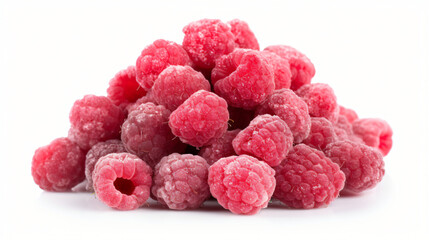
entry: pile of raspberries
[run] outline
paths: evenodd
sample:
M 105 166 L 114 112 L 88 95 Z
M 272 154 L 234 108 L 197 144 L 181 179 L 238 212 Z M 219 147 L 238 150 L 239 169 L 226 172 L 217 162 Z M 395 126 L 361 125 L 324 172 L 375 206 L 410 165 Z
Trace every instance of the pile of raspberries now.
M 338 104 L 333 89 L 325 83 L 310 83 L 316 72 L 313 64 L 304 54 L 289 46 L 283 45 L 268 46 L 261 51 L 257 40 L 246 22 L 236 19 L 226 23 L 215 19 L 203 19 L 191 23 L 183 28 L 184 38 L 182 44 L 160 39 L 144 48 L 134 65 L 119 72 L 110 80 L 106 96 L 87 95 L 75 102 L 69 114 L 71 126 L 66 137 L 55 139 L 48 145 L 37 149 L 32 160 L 32 175 L 36 184 L 45 191 L 94 191 L 98 200 L 115 209 L 130 210 L 141 207 L 150 197 L 171 209 L 180 210 L 199 208 L 209 198 L 214 197 L 222 207 L 236 214 L 253 215 L 266 207 L 272 198 L 278 199 L 290 208 L 307 209 L 327 206 L 341 194 L 356 194 L 375 187 L 382 179 L 385 173 L 383 157 L 388 154 L 392 146 L 392 130 L 386 121 L 375 118 L 359 118 L 356 112 Z

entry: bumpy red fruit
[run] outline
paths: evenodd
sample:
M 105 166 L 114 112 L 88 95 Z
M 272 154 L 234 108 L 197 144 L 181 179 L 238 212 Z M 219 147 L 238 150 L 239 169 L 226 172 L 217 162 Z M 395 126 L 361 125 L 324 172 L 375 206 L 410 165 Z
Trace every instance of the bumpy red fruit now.
M 346 108 L 340 105 L 339 106 L 339 114 L 342 116 L 346 117 L 347 121 L 352 124 L 353 122 L 359 118 L 357 114 L 354 110 Z
M 333 125 L 335 133 L 337 136 L 337 141 L 341 141 L 348 140 L 355 142 L 362 143 L 364 143 L 362 139 L 354 134 L 352 129 L 352 125 L 346 117 L 342 115 L 339 115 L 337 122 Z
M 335 130 L 331 122 L 324 118 L 318 118 L 314 117 L 312 118 L 311 119 L 311 129 L 309 135 L 302 143 L 303 143 L 309 146 L 318 150 L 322 150 L 323 151 L 327 145 L 334 142 L 338 140 Z
M 379 149 L 384 156 L 388 154 L 392 147 L 392 138 L 393 132 L 391 128 L 387 122 L 381 119 L 371 118 L 364 119 L 358 119 L 353 122 L 353 131 L 355 135 L 359 137 L 364 141 L 366 145 Z
M 274 176 L 275 172 L 268 164 L 250 156 L 246 155 L 232 156 L 226 158 L 222 158 L 212 165 L 209 169 L 209 176 L 208 181 L 210 188 L 211 194 L 216 198 L 220 205 L 236 214 L 252 215 L 258 213 L 261 209 L 266 207 L 274 191 L 276 183 Z
M 228 129 L 231 130 L 238 129 L 242 129 L 246 128 L 249 124 L 251 120 L 253 120 L 255 113 L 255 111 L 251 110 L 247 110 L 240 108 L 228 107 L 229 115 L 230 116 Z
M 152 193 L 160 203 L 166 205 L 171 209 L 180 210 L 198 208 L 210 195 L 209 187 L 207 182 L 209 165 L 207 163 L 202 157 L 189 154 L 181 155 L 177 153 L 172 154 L 162 158 L 155 168 L 152 189 Z
M 97 198 L 110 207 L 120 210 L 131 210 L 136 209 L 144 204 L 150 196 L 150 190 L 152 183 L 152 169 L 142 160 L 133 154 L 127 153 L 111 153 L 100 158 L 95 167 L 93 174 L 94 188 Z
M 199 151 L 199 155 L 205 159 L 209 165 L 211 165 L 221 158 L 228 157 L 236 154 L 235 153 L 232 143 L 233 140 L 241 130 L 240 129 L 236 129 L 231 131 L 227 131 L 221 138 L 215 140 L 211 145 L 204 147 Z
M 85 164 L 85 153 L 79 148 L 77 144 L 71 141 L 67 138 L 59 138 L 54 140 L 48 145 L 37 149 L 33 157 L 31 170 L 34 181 L 42 189 L 48 191 L 54 191 L 58 192 L 63 191 L 68 191 L 85 178 L 84 172 Z
M 231 31 L 234 36 L 234 40 L 238 47 L 241 48 L 245 48 L 250 49 L 259 50 L 259 44 L 254 34 L 250 29 L 247 23 L 238 19 L 235 19 L 230 21 L 229 20 L 228 24 L 231 28 Z
M 158 105 L 158 104 L 153 95 L 152 91 L 149 91 L 146 95 L 138 99 L 135 103 L 131 103 L 126 106 L 126 110 L 128 114 L 129 113 L 133 111 L 138 108 L 141 104 L 145 103 L 149 103 L 150 102 L 156 105 Z
M 340 169 L 338 165 L 334 163 L 328 158 L 322 152 L 303 144 L 298 144 L 290 152 L 285 160 L 282 164 L 275 168 L 277 185 L 273 196 L 278 199 L 290 207 L 295 208 L 302 208 L 306 209 L 315 208 L 328 205 L 339 195 L 339 191 L 343 190 L 345 179 L 345 175 Z
M 211 144 L 216 139 L 221 137 L 227 131 L 229 115 L 226 101 L 215 94 L 204 90 L 200 90 L 191 95 L 188 99 L 173 112 L 171 114 L 168 123 L 174 135 L 180 138 L 183 142 L 196 147 L 200 147 Z
M 291 72 L 290 70 L 288 61 L 282 58 L 274 53 L 266 51 L 262 51 L 263 56 L 267 59 L 268 62 L 272 65 L 274 73 L 275 89 L 290 88 L 291 84 Z

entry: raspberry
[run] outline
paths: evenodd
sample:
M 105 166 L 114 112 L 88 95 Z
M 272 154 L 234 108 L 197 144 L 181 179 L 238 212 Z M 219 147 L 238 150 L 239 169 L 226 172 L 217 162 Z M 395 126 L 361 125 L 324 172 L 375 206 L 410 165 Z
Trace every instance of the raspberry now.
M 292 76 L 291 81 L 291 89 L 295 91 L 299 89 L 302 86 L 310 83 L 312 78 L 315 74 L 315 69 L 311 61 L 303 54 L 297 50 L 289 46 L 283 45 L 273 45 L 275 46 L 270 46 L 264 49 L 264 51 L 273 52 L 283 58 L 289 62 L 289 65 Z
M 209 165 L 207 163 L 202 157 L 189 154 L 181 155 L 177 153 L 174 153 L 163 158 L 156 166 L 153 181 L 152 192 L 160 203 L 167 206 L 171 209 L 181 210 L 198 208 L 210 195 L 209 187 L 207 182 Z
M 41 147 L 36 150 L 32 160 L 32 165 L 31 170 L 34 181 L 42 189 L 48 191 L 54 191 L 59 192 L 64 191 L 68 191 L 85 178 L 84 174 L 85 154 L 78 146 L 78 145 L 66 138 L 57 138 L 50 143 L 49 145 Z
M 174 135 L 180 138 L 183 142 L 196 147 L 200 147 L 205 145 L 209 145 L 216 139 L 221 137 L 226 132 L 228 125 L 229 114 L 227 109 L 227 105 L 226 101 L 215 94 L 204 90 L 199 90 L 193 94 L 181 105 L 173 112 L 171 114 L 168 123 Z
M 184 49 L 179 44 L 169 41 L 159 39 L 154 42 L 150 45 L 145 48 L 141 53 L 136 62 L 136 79 L 139 84 L 146 90 L 151 89 L 156 79 L 161 72 L 166 68 L 171 65 L 191 65 L 191 61 L 188 55 Z
M 239 129 L 243 129 L 247 127 L 249 124 L 252 119 L 253 121 L 254 115 L 254 111 L 241 109 L 241 108 L 228 107 L 229 115 L 230 116 L 229 123 L 229 130 Z
M 122 131 L 121 138 L 124 145 L 128 152 L 135 154 L 145 161 L 152 168 L 160 161 L 162 157 L 175 152 L 180 152 L 184 150 L 185 146 L 172 134 L 168 124 L 168 118 L 171 112 L 162 105 L 156 105 L 152 103 L 145 103 L 140 105 L 137 109 L 131 112 L 122 127 Z
M 292 149 L 285 160 L 279 166 L 275 168 L 277 185 L 273 196 L 278 199 L 290 207 L 295 208 L 305 208 L 303 209 L 316 208 L 328 205 L 339 195 L 339 191 L 343 190 L 345 179 L 345 175 L 340 169 L 338 165 L 334 163 L 328 158 L 322 152 L 303 144 L 298 144 Z
M 385 173 L 383 157 L 381 153 L 375 149 L 362 144 L 349 141 L 340 141 L 328 145 L 325 150 L 325 153 L 332 161 L 340 166 L 346 177 L 346 181 L 344 189 L 346 191 L 357 193 L 375 187 L 376 184 L 381 181 Z
M 149 197 L 150 193 L 150 189 L 152 182 L 152 169 L 143 161 L 135 155 L 128 153 L 111 153 L 100 158 L 95 167 L 93 174 L 94 188 L 97 198 L 110 207 L 120 210 L 131 210 L 136 209 L 145 203 Z
M 208 181 L 210 188 L 211 194 L 216 198 L 220 205 L 236 214 L 252 215 L 258 213 L 261 209 L 266 207 L 274 191 L 276 183 L 274 176 L 275 172 L 268 164 L 250 156 L 246 155 L 232 156 L 220 159 L 209 168 L 209 174 Z
M 126 106 L 126 109 L 129 114 L 131 112 L 138 108 L 141 104 L 145 103 L 149 103 L 150 102 L 155 104 L 156 105 L 158 104 L 154 97 L 151 90 L 146 95 L 138 99 L 135 103 L 131 103 Z
M 274 53 L 266 51 L 262 51 L 261 53 L 267 60 L 272 65 L 274 74 L 275 89 L 290 88 L 291 84 L 291 72 L 290 70 L 288 61 L 282 58 Z
M 354 121 L 358 119 L 358 115 L 357 114 L 354 110 L 346 108 L 340 105 L 339 106 L 339 114 L 342 116 L 346 117 L 349 123 L 353 123 Z
M 241 130 L 240 129 L 236 129 L 231 131 L 227 131 L 221 138 L 215 140 L 211 145 L 201 148 L 199 155 L 205 159 L 209 165 L 211 165 L 221 158 L 228 157 L 236 154 L 235 153 L 232 143 L 233 140 Z
M 234 36 L 234 40 L 238 47 L 241 48 L 259 50 L 259 44 L 254 34 L 250 29 L 247 23 L 238 19 L 235 19 L 230 21 L 229 20 L 228 24 L 231 28 L 231 31 Z
M 76 101 L 71 110 L 69 117 L 71 125 L 68 135 L 71 140 L 75 142 L 84 150 L 88 150 L 95 144 L 101 141 L 105 141 L 109 139 L 119 138 L 121 125 L 123 122 L 125 117 L 122 110 L 111 102 L 111 100 L 103 96 L 85 95 L 82 99 Z
M 176 109 L 180 105 L 191 95 L 195 92 L 199 90 L 203 90 L 210 91 L 210 84 L 204 77 L 201 73 L 194 70 L 188 66 L 170 66 L 165 69 L 158 77 L 153 86 L 152 91 L 154 97 L 157 103 L 163 105 L 167 108 L 172 111 Z
M 283 159 L 285 159 L 289 151 L 292 147 L 293 141 L 293 135 L 286 123 L 282 119 L 277 116 L 273 116 L 267 114 L 258 116 L 250 122 L 249 126 L 239 133 L 232 142 L 233 148 L 238 155 L 247 154 L 266 162 L 269 166 L 276 166 L 280 164 Z
M 216 93 L 227 101 L 229 105 L 249 110 L 254 108 L 267 98 L 267 96 L 273 92 L 275 87 L 272 65 L 266 60 L 260 52 L 253 50 L 238 49 L 233 52 L 220 58 L 216 62 L 216 66 L 213 70 L 211 79 Z
M 282 120 L 286 122 L 292 133 L 294 137 L 294 143 L 299 143 L 303 141 L 308 135 L 310 131 L 311 122 L 310 117 L 308 110 L 307 104 L 300 98 L 291 90 L 287 89 L 280 89 L 275 91 L 256 109 L 256 114 L 266 114 L 275 115 L 279 116 Z
M 337 137 L 333 126 L 331 122 L 324 118 L 320 118 L 312 117 L 311 120 L 311 128 L 309 136 L 301 143 L 303 143 L 309 146 L 318 150 L 322 150 L 323 151 L 326 146 L 331 143 L 337 141 Z
M 393 133 L 391 128 L 387 122 L 381 119 L 371 118 L 367 118 L 365 119 L 361 119 L 353 121 L 353 131 L 355 135 L 359 137 L 364 141 L 366 145 L 379 149 L 385 157 L 389 152 L 392 147 L 392 135 Z
M 227 54 L 233 51 L 236 46 L 234 40 L 235 38 L 231 31 L 230 27 L 226 24 L 216 19 L 203 19 L 198 21 L 192 22 L 183 28 L 183 31 L 185 35 L 183 41 L 183 48 L 186 50 L 194 64 L 198 67 L 204 69 L 210 69 L 214 67 L 216 59 L 223 55 Z
M 335 133 L 337 136 L 337 141 L 341 141 L 348 140 L 359 143 L 364 143 L 362 139 L 354 134 L 352 129 L 352 125 L 345 116 L 339 114 L 338 121 L 333 125 Z

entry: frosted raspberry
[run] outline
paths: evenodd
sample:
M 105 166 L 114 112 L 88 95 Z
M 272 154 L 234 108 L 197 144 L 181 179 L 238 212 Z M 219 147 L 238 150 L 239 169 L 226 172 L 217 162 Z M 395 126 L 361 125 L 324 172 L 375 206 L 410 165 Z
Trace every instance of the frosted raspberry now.
M 106 97 L 102 96 L 87 95 L 75 102 L 71 110 L 69 117 L 71 125 L 68 135 L 70 139 L 75 142 L 84 150 L 88 150 L 95 144 L 101 141 L 105 141 L 109 139 L 119 138 L 120 134 L 120 129 L 125 117 L 122 110 L 111 102 L 111 100 Z
M 135 154 L 145 161 L 152 168 L 160 161 L 162 157 L 175 152 L 180 152 L 184 150 L 185 146 L 172 134 L 168 124 L 168 119 L 171 112 L 162 105 L 156 105 L 152 103 L 145 103 L 140 105 L 137 109 L 129 113 L 127 120 L 123 123 L 121 138 L 124 145 L 128 152 Z
M 209 165 L 211 165 L 221 158 L 228 157 L 236 154 L 235 153 L 232 143 L 233 140 L 241 130 L 240 129 L 236 129 L 231 131 L 227 131 L 221 138 L 215 140 L 211 145 L 204 147 L 199 151 L 199 155 L 205 159 Z
M 346 108 L 340 105 L 339 106 L 339 114 L 343 116 L 347 119 L 349 123 L 353 123 L 354 121 L 358 119 L 358 115 L 357 114 L 354 110 Z
M 290 152 L 287 157 L 279 166 L 275 168 L 277 185 L 273 196 L 278 199 L 290 207 L 295 208 L 305 208 L 303 209 L 316 208 L 328 205 L 339 195 L 339 191 L 343 190 L 345 179 L 345 175 L 340 169 L 338 165 L 334 163 L 328 158 L 322 152 L 303 144 L 298 144 Z
M 241 109 L 241 108 L 228 107 L 229 115 L 230 116 L 229 123 L 229 130 L 239 129 L 243 129 L 246 128 L 249 124 L 251 120 L 253 120 L 255 113 L 254 111 L 250 110 Z
M 245 154 L 253 156 L 265 162 L 271 166 L 278 166 L 286 157 L 293 144 L 293 135 L 286 123 L 282 119 L 277 116 L 273 116 L 266 114 L 258 116 L 250 122 L 249 126 L 239 133 L 232 142 L 233 148 L 238 155 Z
M 56 191 L 54 192 L 68 191 L 85 178 L 84 172 L 85 158 L 85 154 L 78 146 L 78 145 L 66 138 L 57 138 L 50 143 L 49 145 L 41 147 L 36 150 L 32 160 L 32 165 L 31 170 L 34 181 L 42 189 L 48 191 Z
M 133 154 L 127 153 L 111 153 L 100 158 L 95 167 L 93 174 L 94 188 L 97 198 L 110 207 L 120 210 L 131 210 L 136 209 L 144 204 L 150 196 L 150 189 L 152 182 L 152 169 L 142 160 Z
M 270 46 L 264 49 L 264 51 L 274 52 L 275 53 L 289 62 L 289 65 L 292 76 L 291 83 L 291 89 L 295 91 L 299 89 L 302 86 L 310 83 L 315 74 L 315 69 L 311 61 L 303 54 L 297 50 L 289 46 L 283 45 L 273 45 L 275 46 Z
M 387 122 L 381 119 L 371 118 L 367 118 L 365 119 L 358 119 L 353 122 L 353 131 L 355 135 L 359 137 L 364 141 L 366 145 L 379 149 L 385 157 L 389 152 L 392 147 L 392 137 L 393 133 L 391 128 Z
M 181 45 L 170 41 L 159 39 L 154 42 L 150 45 L 146 47 L 138 58 L 136 62 L 136 79 L 139 84 L 146 90 L 151 89 L 156 79 L 161 72 L 166 68 L 171 65 L 191 65 L 191 61 L 188 55 Z
M 210 188 L 211 194 L 216 198 L 220 205 L 236 214 L 252 215 L 258 213 L 261 209 L 266 207 L 274 191 L 276 183 L 274 176 L 275 172 L 268 164 L 250 156 L 246 155 L 232 156 L 220 159 L 209 168 L 209 174 L 208 181 Z
M 287 89 L 280 89 L 274 91 L 257 109 L 256 114 L 266 114 L 275 115 L 279 116 L 282 120 L 286 122 L 292 133 L 294 137 L 294 143 L 299 143 L 303 141 L 308 135 L 310 131 L 311 123 L 310 116 L 308 110 L 307 104 L 291 90 Z
M 325 150 L 325 153 L 332 161 L 340 166 L 346 177 L 346 181 L 344 189 L 346 191 L 358 193 L 371 188 L 375 187 L 375 185 L 381 181 L 385 172 L 382 154 L 374 148 L 361 144 L 349 141 L 340 141 L 328 145 Z
M 150 102 L 156 105 L 158 104 L 156 100 L 154 98 L 152 91 L 149 91 L 146 95 L 138 99 L 135 103 L 131 103 L 126 106 L 126 110 L 128 114 L 129 113 L 133 111 L 138 108 L 141 104 L 145 103 L 149 103 Z
M 183 28 L 183 31 L 185 35 L 183 41 L 183 47 L 187 52 L 195 65 L 200 68 L 206 69 L 210 69 L 214 67 L 216 59 L 221 56 L 232 52 L 236 46 L 234 40 L 235 38 L 231 31 L 230 27 L 226 24 L 217 19 L 203 19 L 198 21 L 192 22 Z
M 172 111 L 176 109 L 180 105 L 191 95 L 195 92 L 199 90 L 203 90 L 210 91 L 210 84 L 204 77 L 201 73 L 194 70 L 188 66 L 170 66 L 163 71 L 158 77 L 153 86 L 152 91 L 154 97 L 157 103 L 163 105 L 167 108 Z
M 236 49 L 235 51 L 216 60 L 216 66 L 213 70 L 211 79 L 215 92 L 225 99 L 229 105 L 250 110 L 254 108 L 267 98 L 267 96 L 273 92 L 275 87 L 272 65 L 266 60 L 260 52 L 254 50 Z
M 334 124 L 333 125 L 335 133 L 337 136 L 337 141 L 341 141 L 348 140 L 359 143 L 364 143 L 362 139 L 354 134 L 352 129 L 352 125 L 345 116 L 339 114 L 338 121 Z
M 209 145 L 216 139 L 221 137 L 226 132 L 228 125 L 229 114 L 227 109 L 227 105 L 226 101 L 215 94 L 204 90 L 199 90 L 193 94 L 181 105 L 173 112 L 171 114 L 168 123 L 174 135 L 180 138 L 185 143 L 198 147 Z
M 231 31 L 234 36 L 234 40 L 238 47 L 243 48 L 250 49 L 259 50 L 259 44 L 254 34 L 250 29 L 247 23 L 243 21 L 238 19 L 235 19 L 230 21 L 229 20 L 228 24 L 231 28 Z
M 309 146 L 318 150 L 322 150 L 323 151 L 325 147 L 329 144 L 337 141 L 337 136 L 335 132 L 334 128 L 331 122 L 324 118 L 318 118 L 312 117 L 311 120 L 311 129 L 309 135 L 302 143 L 303 143 Z
M 273 68 L 275 85 L 275 89 L 290 88 L 291 84 L 291 72 L 290 70 L 288 61 L 282 58 L 274 53 L 266 51 L 261 51 L 262 54 L 272 66 Z
M 160 203 L 167 205 L 170 209 L 181 210 L 198 208 L 210 195 L 209 187 L 207 182 L 208 176 L 208 164 L 202 157 L 189 154 L 181 155 L 177 153 L 174 153 L 163 158 L 156 166 L 154 173 L 152 192 Z

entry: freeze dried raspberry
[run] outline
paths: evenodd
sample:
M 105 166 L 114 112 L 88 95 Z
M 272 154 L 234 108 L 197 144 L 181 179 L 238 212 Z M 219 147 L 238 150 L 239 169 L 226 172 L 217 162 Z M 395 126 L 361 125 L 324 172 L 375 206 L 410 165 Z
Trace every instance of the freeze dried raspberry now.
M 125 117 L 122 110 L 111 102 L 111 100 L 104 96 L 86 95 L 82 99 L 75 101 L 70 113 L 69 117 L 71 125 L 68 135 L 70 139 L 75 142 L 84 150 L 89 150 L 94 145 L 99 142 L 108 140 L 109 139 L 119 138 L 120 134 L 120 129 Z
M 385 172 L 382 154 L 374 148 L 366 146 L 365 144 L 361 144 L 349 141 L 340 141 L 328 145 L 325 150 L 325 153 L 332 161 L 340 166 L 346 177 L 346 181 L 344 189 L 346 191 L 358 193 L 376 186 L 382 179 Z
M 151 89 L 156 79 L 161 72 L 166 68 L 171 65 L 192 65 L 191 61 L 188 55 L 181 45 L 170 41 L 159 39 L 154 42 L 143 50 L 141 54 L 138 58 L 136 62 L 136 79 L 139 84 L 146 90 Z
M 214 67 L 216 59 L 221 56 L 232 52 L 236 46 L 233 35 L 229 26 L 217 19 L 203 19 L 198 21 L 192 22 L 183 28 L 183 31 L 185 35 L 183 41 L 183 47 L 187 52 L 195 65 L 200 68 L 206 69 L 210 69 Z
M 237 107 L 249 110 L 254 108 L 267 98 L 267 96 L 273 92 L 275 87 L 273 70 L 272 66 L 263 56 L 260 52 L 254 50 L 236 49 L 235 51 L 216 60 L 216 66 L 213 70 L 211 79 L 216 93 L 227 101 L 230 106 Z
M 203 90 L 210 91 L 210 84 L 204 77 L 201 73 L 194 70 L 188 66 L 170 66 L 165 69 L 158 77 L 153 86 L 152 91 L 154 97 L 157 103 L 164 105 L 168 109 L 172 111 L 176 109 L 180 105 L 191 95 L 195 92 L 199 90 Z
M 345 175 L 340 169 L 338 165 L 334 163 L 328 158 L 322 152 L 303 144 L 295 145 L 287 157 L 279 166 L 275 168 L 277 185 L 273 196 L 278 199 L 290 207 L 295 208 L 305 208 L 303 209 L 316 208 L 328 205 L 339 195 L 339 191 L 343 190 L 345 179 Z
M 265 162 L 271 166 L 278 166 L 286 157 L 293 144 L 293 135 L 286 123 L 282 119 L 277 116 L 273 116 L 266 114 L 258 116 L 250 122 L 249 126 L 239 133 L 232 142 L 233 148 L 238 155 L 245 154 L 253 156 Z
M 393 133 L 391 128 L 387 122 L 381 119 L 371 118 L 364 119 L 358 119 L 353 122 L 353 131 L 355 135 L 359 137 L 364 141 L 366 145 L 379 149 L 384 156 L 388 154 L 392 147 L 392 137 Z
M 228 157 L 236 154 L 235 153 L 232 143 L 233 140 L 241 130 L 240 129 L 236 129 L 231 131 L 227 131 L 221 138 L 215 140 L 211 145 L 204 147 L 199 151 L 199 155 L 205 159 L 209 165 L 211 165 L 221 158 Z
M 158 105 L 158 104 L 154 98 L 152 91 L 149 91 L 146 95 L 138 99 L 135 103 L 131 103 L 126 106 L 127 113 L 129 113 L 133 111 L 138 108 L 141 104 L 145 103 L 149 103 L 150 102 L 156 105 Z
M 180 210 L 198 208 L 210 195 L 209 187 L 207 182 L 209 165 L 207 163 L 202 157 L 189 154 L 181 155 L 177 153 L 172 154 L 163 158 L 156 166 L 154 173 L 152 192 L 160 203 L 167 206 L 171 209 Z
M 301 143 L 303 143 L 309 146 L 318 150 L 322 150 L 323 151 L 325 147 L 329 144 L 337 141 L 337 137 L 333 126 L 331 122 L 324 118 L 320 118 L 312 117 L 311 120 L 311 128 L 309 136 Z
M 302 86 L 310 83 L 315 74 L 315 70 L 314 66 L 310 60 L 303 54 L 297 50 L 289 46 L 283 45 L 274 45 L 266 48 L 263 50 L 266 51 L 273 52 L 288 61 L 290 69 L 292 75 L 291 84 L 291 89 L 295 91 L 299 89 Z
M 49 145 L 41 147 L 36 150 L 32 160 L 32 165 L 31 170 L 34 181 L 42 189 L 48 191 L 56 191 L 54 192 L 68 191 L 85 178 L 84 172 L 85 158 L 85 153 L 79 148 L 77 144 L 71 141 L 67 138 L 57 138 L 50 143 Z
M 288 61 L 282 58 L 274 53 L 266 51 L 261 51 L 262 54 L 272 66 L 273 68 L 274 73 L 275 89 L 290 88 L 291 84 L 291 72 L 290 70 Z
M 145 103 L 140 105 L 137 109 L 129 113 L 127 120 L 123 123 L 121 138 L 124 145 L 127 150 L 143 159 L 147 164 L 153 168 L 161 159 L 163 157 L 174 152 L 180 152 L 184 150 L 185 145 L 181 143 L 179 139 L 175 138 L 168 125 L 168 119 L 171 112 L 162 105 L 156 105 L 152 103 Z
M 232 156 L 220 159 L 209 168 L 209 174 L 208 181 L 211 193 L 217 200 L 221 206 L 236 214 L 252 215 L 258 213 L 261 209 L 266 207 L 274 191 L 276 183 L 274 176 L 275 172 L 268 164 L 250 156 L 246 155 Z
M 322 83 L 314 83 L 305 85 L 295 92 L 299 96 L 307 103 L 309 112 L 311 117 L 323 117 L 334 123 L 337 121 L 339 114 L 339 108 L 337 104 L 337 100 L 333 90 L 329 85 Z
M 346 108 L 340 105 L 339 106 L 339 114 L 342 116 L 346 117 L 347 121 L 352 124 L 354 121 L 358 119 L 358 115 L 357 114 L 354 110 Z
M 247 23 L 238 19 L 236 19 L 229 21 L 228 24 L 231 28 L 231 31 L 234 36 L 234 40 L 238 47 L 243 48 L 250 49 L 259 50 L 259 44 L 254 34 L 250 29 Z
M 185 143 L 198 147 L 209 145 L 216 139 L 221 137 L 226 132 L 228 125 L 229 114 L 227 109 L 227 105 L 226 101 L 215 94 L 204 90 L 199 90 L 193 94 L 181 105 L 173 112 L 171 114 L 168 123 L 174 135 L 180 138 Z
M 246 128 L 249 124 L 251 120 L 253 120 L 255 112 L 251 110 L 247 110 L 239 108 L 229 107 L 228 106 L 229 116 L 230 116 L 228 129 L 231 130 L 238 129 L 242 129 Z
M 266 114 L 275 115 L 279 116 L 282 120 L 286 122 L 292 133 L 294 137 L 294 143 L 299 143 L 303 141 L 308 135 L 310 131 L 311 123 L 310 116 L 308 110 L 307 104 L 291 90 L 287 89 L 280 89 L 274 91 L 257 109 L 256 114 Z
M 144 204 L 150 196 L 150 188 L 152 184 L 152 169 L 142 160 L 133 154 L 127 153 L 111 153 L 100 158 L 95 167 L 93 174 L 94 188 L 97 198 L 110 207 L 120 210 L 131 210 L 136 209 Z

